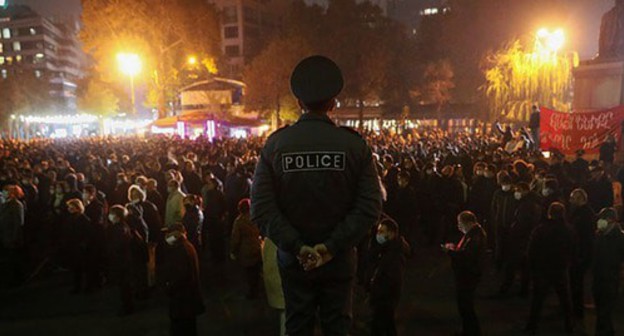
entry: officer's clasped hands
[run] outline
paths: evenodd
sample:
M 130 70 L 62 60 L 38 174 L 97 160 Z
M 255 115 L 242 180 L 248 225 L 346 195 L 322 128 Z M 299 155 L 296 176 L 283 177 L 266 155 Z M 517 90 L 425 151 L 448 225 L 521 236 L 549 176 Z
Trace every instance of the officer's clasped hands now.
M 300 250 L 299 254 L 297 257 L 301 265 L 305 271 L 309 271 L 317 267 L 318 262 L 321 258 L 320 254 L 313 248 L 309 246 L 303 246 Z
M 327 263 L 333 259 L 333 255 L 327 249 L 326 245 L 322 244 L 319 244 L 313 247 L 307 246 L 303 246 L 300 251 L 298 258 L 299 262 L 306 272 L 322 266 Z

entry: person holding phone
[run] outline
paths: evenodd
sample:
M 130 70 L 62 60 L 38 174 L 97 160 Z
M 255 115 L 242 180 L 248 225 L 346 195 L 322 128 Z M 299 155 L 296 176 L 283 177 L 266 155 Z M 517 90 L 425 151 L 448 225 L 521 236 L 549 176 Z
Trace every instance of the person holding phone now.
M 450 256 L 455 279 L 456 295 L 458 310 L 462 320 L 462 330 L 458 335 L 471 336 L 481 335 L 480 325 L 475 311 L 474 302 L 475 291 L 480 281 L 483 270 L 483 257 L 485 253 L 487 241 L 485 232 L 477 221 L 476 215 L 469 211 L 463 211 L 457 216 L 458 229 L 463 235 L 458 244 L 448 243 L 441 245 L 441 248 Z

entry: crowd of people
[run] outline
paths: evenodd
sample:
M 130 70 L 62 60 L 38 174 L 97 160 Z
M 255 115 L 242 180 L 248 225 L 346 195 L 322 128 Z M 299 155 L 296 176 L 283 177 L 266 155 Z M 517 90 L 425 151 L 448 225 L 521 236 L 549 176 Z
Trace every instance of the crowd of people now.
M 198 256 L 218 265 L 230 258 L 244 267 L 249 299 L 258 298 L 262 271 L 267 291 L 279 292 L 276 251 L 262 228 L 250 220 L 250 188 L 264 139 L 184 139 L 153 136 L 145 138 L 102 138 L 28 141 L 2 140 L 0 144 L 0 234 L 7 285 L 16 286 L 32 279 L 34 267 L 42 262 L 73 272 L 73 293 L 96 291 L 108 283 L 119 286 L 121 315 L 132 314 L 135 301 L 149 296 L 155 286 L 161 285 L 169 295 L 173 334 L 193 334 L 196 316 L 203 311 L 198 262 Z M 609 141 L 597 160 L 587 161 L 582 150 L 570 161 L 555 151 L 549 159 L 529 144 L 508 146 L 514 138 L 505 133 L 450 133 L 437 129 L 419 131 L 364 133 L 364 137 L 372 149 L 383 194 L 384 215 L 358 247 L 358 281 L 370 293 L 374 335 L 395 335 L 394 314 L 399 303 L 406 262 L 417 245 L 439 246 L 451 256 L 458 286 L 458 303 L 465 335 L 480 335 L 480 327 L 474 305 L 474 291 L 483 272 L 483 262 L 473 262 L 491 255 L 501 278 L 497 294 L 502 300 L 514 293 L 532 299 L 526 332 L 537 333 L 541 308 L 549 289 L 555 289 L 565 313 L 564 328 L 571 333 L 575 320 L 583 318 L 586 274 L 593 272 L 593 296 L 597 309 L 597 335 L 613 335 L 611 315 L 617 295 L 620 263 L 624 255 L 624 236 L 618 223 L 621 214 L 624 173 L 614 163 L 615 146 Z M 283 310 L 283 300 L 270 304 Z

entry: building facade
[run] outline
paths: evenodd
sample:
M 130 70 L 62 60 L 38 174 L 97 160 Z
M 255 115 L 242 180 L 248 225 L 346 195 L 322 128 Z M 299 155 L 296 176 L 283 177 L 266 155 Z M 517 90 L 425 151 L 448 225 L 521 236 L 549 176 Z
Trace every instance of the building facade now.
M 76 94 L 78 80 L 83 77 L 86 59 L 77 39 L 78 24 L 62 23 L 43 17 L 27 6 L 10 6 L 0 10 L 0 79 L 7 80 L 18 72 L 32 72 L 37 79 L 45 82 L 45 86 L 51 99 L 50 110 L 46 113 L 65 114 L 72 114 L 77 112 Z
M 228 77 L 240 77 L 243 68 L 250 60 L 261 52 L 272 35 L 281 26 L 281 16 L 289 2 L 285 0 L 208 0 L 214 3 L 220 13 L 221 19 L 220 27 L 221 31 L 222 51 L 227 61 L 227 69 L 221 72 Z

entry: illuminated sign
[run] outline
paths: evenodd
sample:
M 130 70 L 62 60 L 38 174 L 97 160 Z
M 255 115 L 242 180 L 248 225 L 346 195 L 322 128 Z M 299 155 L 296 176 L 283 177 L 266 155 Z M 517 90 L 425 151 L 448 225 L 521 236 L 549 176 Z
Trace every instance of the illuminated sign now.
M 5 8 L 8 6 L 8 0 L 0 0 L 0 7 Z

